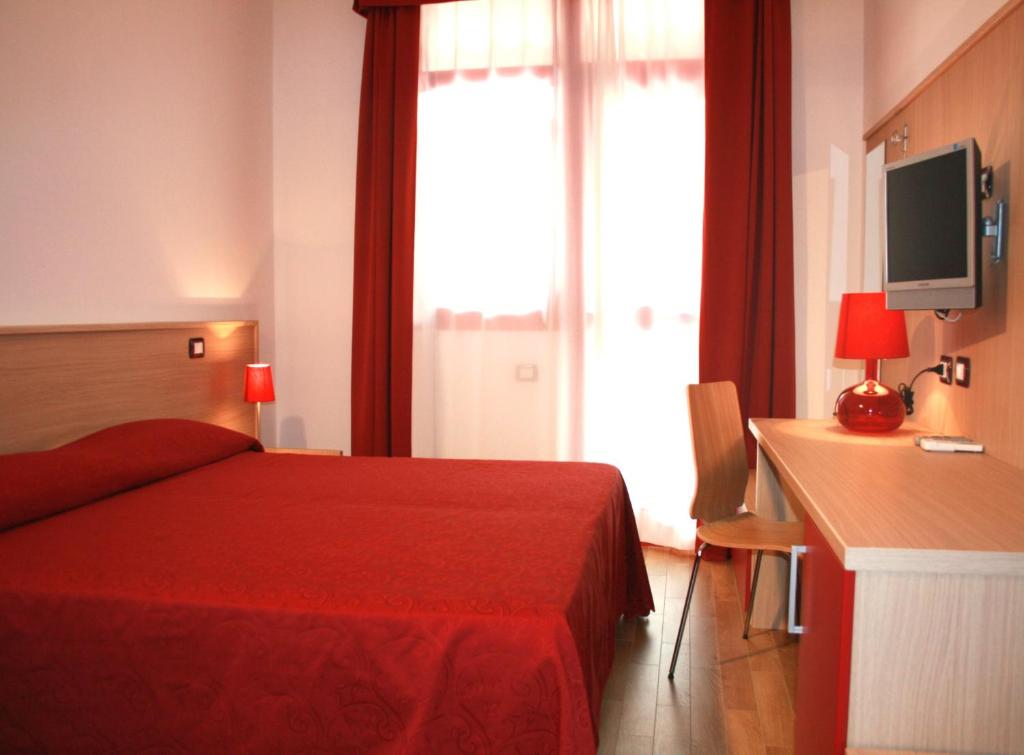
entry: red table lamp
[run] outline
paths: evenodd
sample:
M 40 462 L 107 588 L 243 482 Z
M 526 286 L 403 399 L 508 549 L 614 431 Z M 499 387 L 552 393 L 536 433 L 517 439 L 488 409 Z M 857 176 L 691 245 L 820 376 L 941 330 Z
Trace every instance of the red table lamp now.
M 846 389 L 837 397 L 835 415 L 843 427 L 860 432 L 886 432 L 894 430 L 902 424 L 905 416 L 904 402 L 897 391 L 878 382 L 878 359 L 905 358 L 909 353 L 904 311 L 885 309 L 885 293 L 845 293 L 842 298 L 835 352 L 836 359 L 866 359 L 865 380 Z
M 275 401 L 275 398 L 271 365 L 264 363 L 246 365 L 244 385 L 244 400 L 256 404 L 256 436 L 260 435 L 260 406 L 261 402 Z

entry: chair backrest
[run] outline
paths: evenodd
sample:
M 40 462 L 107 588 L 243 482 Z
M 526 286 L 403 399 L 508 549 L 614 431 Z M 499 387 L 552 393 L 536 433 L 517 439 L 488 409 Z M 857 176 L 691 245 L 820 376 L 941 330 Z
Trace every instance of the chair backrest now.
M 690 511 L 691 517 L 709 522 L 733 515 L 743 502 L 748 476 L 747 458 L 737 391 L 732 381 L 692 384 L 688 386 L 689 411 L 695 463 L 697 484 Z

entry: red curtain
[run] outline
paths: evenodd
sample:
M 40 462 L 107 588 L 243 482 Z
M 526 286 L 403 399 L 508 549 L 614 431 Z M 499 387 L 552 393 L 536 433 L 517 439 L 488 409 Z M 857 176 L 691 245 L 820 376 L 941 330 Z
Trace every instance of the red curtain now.
M 355 0 L 354 10 L 367 18 L 361 91 L 357 160 L 353 316 L 352 387 L 351 391 L 352 451 L 354 455 L 411 456 L 413 270 L 419 34 L 419 5 L 448 0 Z
M 703 265 L 700 322 L 699 371 L 701 382 L 731 380 L 737 385 L 744 422 L 750 417 L 793 417 L 795 412 L 795 380 L 792 202 L 790 0 L 705 0 L 706 167 Z M 748 457 L 753 467 L 755 444 L 747 431 Z
M 359 119 L 354 264 L 352 383 L 352 450 L 354 455 L 411 456 L 413 253 L 415 204 L 416 116 L 418 89 L 419 7 L 371 7 L 369 2 L 357 3 L 356 10 L 367 17 Z

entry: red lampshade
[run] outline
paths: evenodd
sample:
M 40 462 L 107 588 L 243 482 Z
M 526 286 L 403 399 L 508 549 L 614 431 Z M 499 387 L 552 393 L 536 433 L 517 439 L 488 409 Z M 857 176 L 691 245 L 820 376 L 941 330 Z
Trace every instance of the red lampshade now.
M 835 416 L 844 427 L 858 432 L 886 432 L 894 430 L 902 424 L 905 416 L 905 406 L 899 392 L 878 382 L 878 359 L 909 357 L 909 351 L 904 312 L 899 310 L 891 311 L 885 309 L 885 293 L 874 293 L 845 293 L 842 298 L 835 353 L 837 358 L 866 360 L 864 381 L 843 391 L 836 400 Z
M 271 366 L 267 364 L 246 364 L 244 391 L 244 399 L 248 402 L 269 402 L 275 399 Z
M 886 310 L 885 305 L 885 293 L 844 293 L 842 298 L 835 352 L 835 357 L 845 359 L 880 359 L 903 358 L 909 356 L 909 350 L 904 312 L 900 310 Z

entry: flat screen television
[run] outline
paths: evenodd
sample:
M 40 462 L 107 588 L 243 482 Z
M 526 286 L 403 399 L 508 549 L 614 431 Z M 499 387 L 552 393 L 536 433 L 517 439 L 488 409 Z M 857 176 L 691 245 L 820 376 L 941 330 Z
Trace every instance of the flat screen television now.
M 972 137 L 885 166 L 885 270 L 884 287 L 887 309 L 918 310 L 972 309 L 981 305 L 981 279 L 980 256 L 981 241 L 980 152 Z

